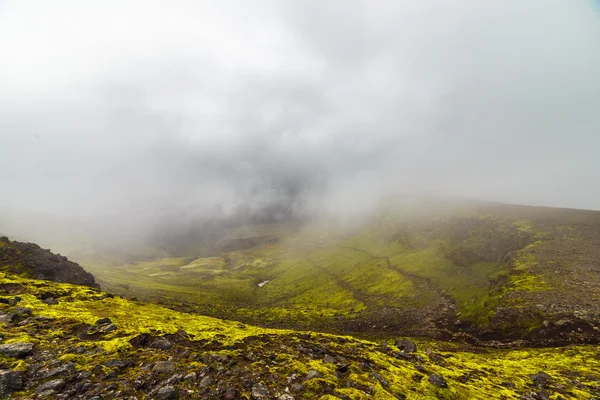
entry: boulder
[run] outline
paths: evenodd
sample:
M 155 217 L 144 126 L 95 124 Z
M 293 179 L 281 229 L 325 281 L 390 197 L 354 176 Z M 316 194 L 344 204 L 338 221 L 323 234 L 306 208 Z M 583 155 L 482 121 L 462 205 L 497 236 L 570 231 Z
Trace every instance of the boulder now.
M 173 344 L 167 339 L 163 337 L 157 337 L 150 343 L 150 347 L 159 349 L 163 350 L 167 350 L 172 348 Z
M 152 372 L 159 373 L 166 373 L 174 371 L 174 366 L 173 362 L 169 361 L 160 361 L 156 363 L 152 369 Z
M 205 376 L 200 382 L 198 386 L 201 388 L 204 388 L 211 385 L 213 383 L 213 379 L 209 376 Z
M 8 398 L 12 392 L 18 391 L 22 389 L 24 384 L 23 379 L 23 373 L 19 371 L 14 371 L 9 369 L 7 370 L 0 370 L 0 398 Z
M 24 358 L 33 354 L 34 344 L 21 342 L 17 343 L 4 344 L 0 345 L 0 354 L 10 357 L 15 358 Z
M 39 386 L 36 390 L 36 392 L 41 393 L 49 391 L 59 392 L 62 388 L 63 389 L 66 384 L 66 382 L 62 379 L 55 379 L 47 382 Z
M 400 350 L 406 353 L 412 353 L 417 351 L 417 347 L 415 343 L 410 340 L 404 339 L 402 340 L 397 340 L 396 339 L 395 344 L 398 348 Z
M 434 374 L 430 374 L 432 375 L 429 375 L 429 382 L 433 385 L 442 388 L 447 388 L 448 386 L 446 381 L 442 376 Z
M 155 396 L 153 397 L 157 400 L 173 400 L 177 398 L 177 393 L 175 389 L 172 385 L 168 385 L 163 387 L 162 387 L 157 391 Z

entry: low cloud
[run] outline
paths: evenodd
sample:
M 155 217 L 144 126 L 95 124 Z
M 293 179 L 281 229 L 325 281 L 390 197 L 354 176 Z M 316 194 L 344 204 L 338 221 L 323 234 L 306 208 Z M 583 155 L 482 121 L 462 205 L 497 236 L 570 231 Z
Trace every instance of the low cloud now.
M 183 221 L 281 205 L 291 213 L 338 212 L 368 208 L 379 196 L 393 192 L 428 192 L 518 203 L 600 209 L 600 167 L 596 151 L 600 146 L 600 76 L 600 14 L 596 2 L 532 1 L 464 1 L 448 4 L 432 1 L 408 2 L 356 0 L 326 3 L 314 1 L 196 2 L 182 0 L 170 3 L 146 1 L 104 2 L 93 5 L 72 1 L 5 1 L 0 4 L 0 165 L 0 208 L 5 216 L 40 214 L 83 220 L 109 230 L 138 234 L 167 221 Z

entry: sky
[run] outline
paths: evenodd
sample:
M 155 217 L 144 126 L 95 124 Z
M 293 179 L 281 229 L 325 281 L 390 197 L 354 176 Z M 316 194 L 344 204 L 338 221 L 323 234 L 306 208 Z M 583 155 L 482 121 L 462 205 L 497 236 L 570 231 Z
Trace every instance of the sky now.
M 600 209 L 600 6 L 592 0 L 502 0 L 418 1 L 352 0 L 162 1 L 0 0 L 0 212 L 17 215 L 47 214 L 141 227 L 149 220 L 233 212 L 241 206 L 256 208 L 275 202 L 335 211 L 366 207 L 383 194 L 398 192 L 445 194 L 523 204 Z

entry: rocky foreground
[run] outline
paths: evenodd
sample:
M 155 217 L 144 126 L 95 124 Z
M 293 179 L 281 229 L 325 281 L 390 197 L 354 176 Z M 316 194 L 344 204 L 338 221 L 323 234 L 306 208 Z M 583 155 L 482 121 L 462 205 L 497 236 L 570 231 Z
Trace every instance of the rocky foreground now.
M 0 398 L 33 399 L 300 399 L 590 399 L 600 396 L 600 349 L 593 345 L 545 349 L 489 349 L 460 346 L 456 344 L 399 338 L 377 343 L 341 336 L 259 328 L 202 316 L 187 314 L 106 294 L 89 287 L 29 279 L 9 273 L 0 273 Z

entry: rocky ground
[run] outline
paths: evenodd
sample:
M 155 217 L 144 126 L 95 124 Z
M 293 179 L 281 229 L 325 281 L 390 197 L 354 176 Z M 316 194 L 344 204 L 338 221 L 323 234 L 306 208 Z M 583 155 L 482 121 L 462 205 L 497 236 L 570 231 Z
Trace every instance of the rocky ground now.
M 0 278 L 0 318 L 2 322 L 0 349 L 0 398 L 29 399 L 281 399 L 491 399 L 590 399 L 600 395 L 600 357 L 597 346 L 576 346 L 554 349 L 494 350 L 440 342 L 400 339 L 377 343 L 348 337 L 314 333 L 264 329 L 216 319 L 180 313 L 157 306 L 123 299 L 81 286 L 32 280 L 4 273 Z

